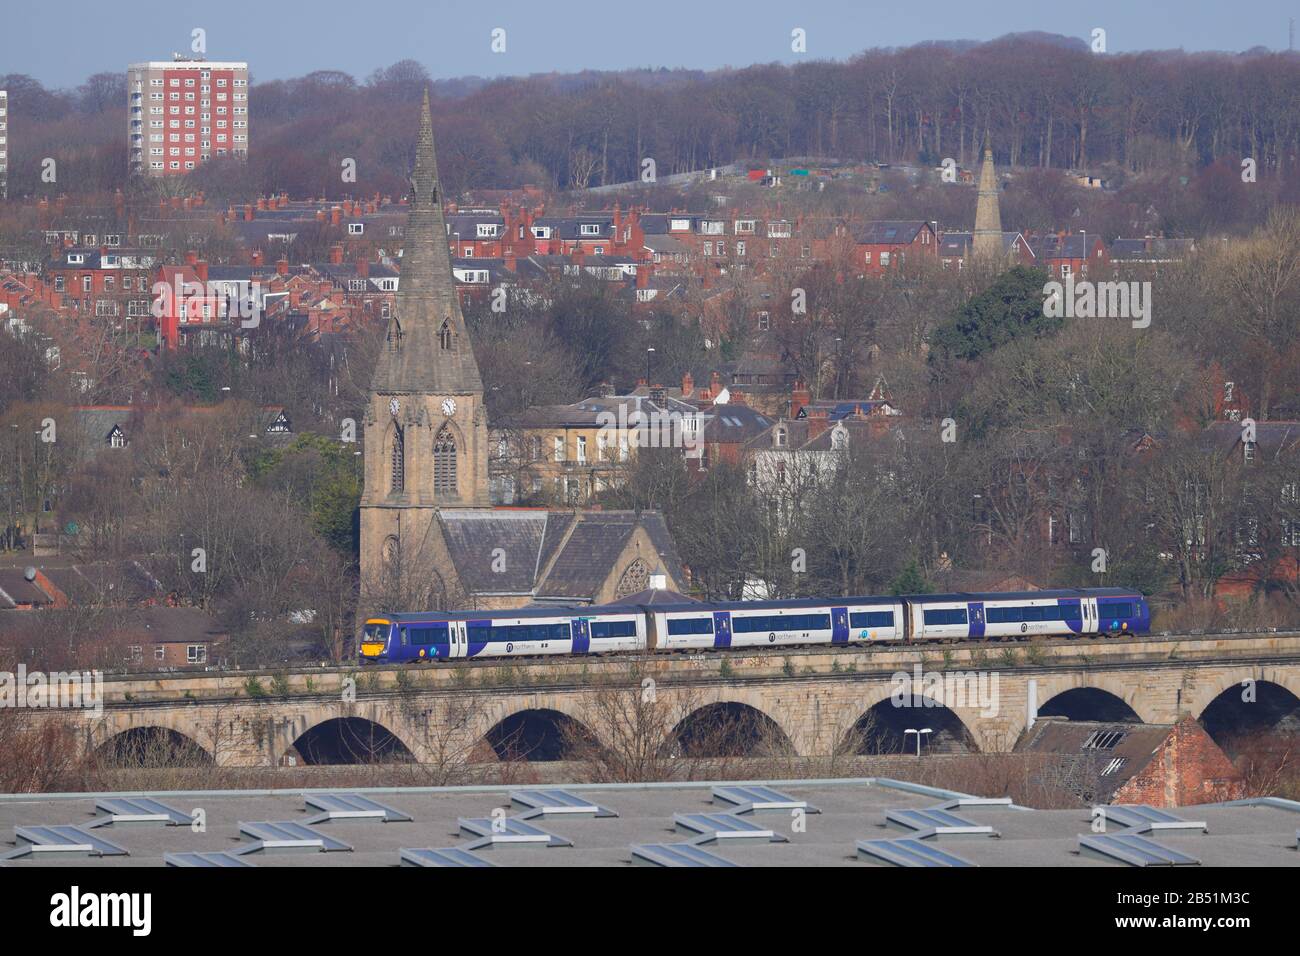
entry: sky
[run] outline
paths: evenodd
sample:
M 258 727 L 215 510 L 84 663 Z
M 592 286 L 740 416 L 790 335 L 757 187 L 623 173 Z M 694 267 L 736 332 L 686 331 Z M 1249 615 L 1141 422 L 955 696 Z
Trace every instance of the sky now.
M 422 62 L 435 79 L 653 67 L 708 69 L 802 59 L 843 59 L 869 47 L 905 46 L 926 40 L 991 39 L 1006 33 L 1036 30 L 1089 39 L 1095 27 L 1106 30 L 1107 52 L 1167 49 L 1242 51 L 1256 46 L 1286 49 L 1289 17 L 1300 17 L 1300 2 L 1261 0 L 1229 5 L 1219 0 L 1097 0 L 1076 4 L 1054 4 L 1036 0 L 888 0 L 732 0 L 718 4 L 690 0 L 476 0 L 384 0 L 375 4 L 344 0 L 131 0 L 121 3 L 63 0 L 57 4 L 7 4 L 0 41 L 0 73 L 27 73 L 49 87 L 70 87 L 98 72 L 123 70 L 134 61 L 169 59 L 173 52 L 190 53 L 193 29 L 204 29 L 210 59 L 248 60 L 255 81 L 291 78 L 319 69 L 341 69 L 362 81 L 375 69 L 409 57 Z M 806 54 L 791 52 L 791 31 L 805 30 Z M 504 29 L 505 52 L 492 52 L 492 32 Z

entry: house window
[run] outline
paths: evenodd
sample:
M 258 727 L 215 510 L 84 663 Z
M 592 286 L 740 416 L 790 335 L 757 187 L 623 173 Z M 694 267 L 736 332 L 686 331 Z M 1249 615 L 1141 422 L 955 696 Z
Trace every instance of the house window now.
M 554 460 L 557 462 L 562 462 L 566 460 L 565 441 L 564 436 L 554 436 L 553 443 Z
M 166 656 L 165 651 L 166 650 L 165 645 L 159 644 L 154 647 L 154 655 L 156 661 L 164 661 Z
M 587 438 L 581 435 L 576 437 L 576 460 L 580 463 L 585 463 L 587 459 Z
M 187 646 L 187 662 L 191 664 L 199 664 L 207 662 L 207 646 L 204 644 L 191 644 Z

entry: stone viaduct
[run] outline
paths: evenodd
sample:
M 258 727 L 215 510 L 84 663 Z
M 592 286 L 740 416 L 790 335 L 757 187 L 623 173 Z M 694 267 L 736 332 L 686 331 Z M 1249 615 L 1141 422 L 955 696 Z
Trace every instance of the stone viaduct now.
M 1033 644 L 826 649 L 622 657 L 476 661 L 397 668 L 304 668 L 285 673 L 180 673 L 107 679 L 103 716 L 85 721 L 87 745 L 97 748 L 158 727 L 202 748 L 208 758 L 223 765 L 264 766 L 311 758 L 307 742 L 324 728 L 348 727 L 351 735 L 379 737 L 423 763 L 466 758 L 521 716 L 543 714 L 562 723 L 575 722 L 598 741 L 608 742 L 618 718 L 637 708 L 661 708 L 661 721 L 679 729 L 716 708 L 752 715 L 800 756 L 826 755 L 838 749 L 868 713 L 919 728 L 946 721 L 970 748 L 985 752 L 1009 752 L 1034 716 L 1073 700 L 1077 718 L 1111 719 L 1118 712 L 1147 723 L 1172 723 L 1185 713 L 1201 718 L 1211 705 L 1246 709 L 1269 695 L 1290 710 L 1300 705 L 1300 633 L 1073 640 Z M 945 705 L 914 710 L 928 697 Z

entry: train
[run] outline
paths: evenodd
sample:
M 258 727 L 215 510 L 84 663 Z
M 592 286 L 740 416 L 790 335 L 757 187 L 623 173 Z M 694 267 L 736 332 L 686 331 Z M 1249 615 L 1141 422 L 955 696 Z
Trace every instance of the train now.
M 1027 639 L 1036 636 L 1123 635 L 1150 631 L 1150 609 L 1143 594 L 1124 587 L 1006 592 L 927 594 L 896 596 L 709 603 L 698 602 L 530 608 L 494 611 L 439 611 L 368 618 L 359 641 L 359 661 L 364 664 L 417 663 L 476 658 L 689 651 L 829 645 L 909 644 L 915 642 Z

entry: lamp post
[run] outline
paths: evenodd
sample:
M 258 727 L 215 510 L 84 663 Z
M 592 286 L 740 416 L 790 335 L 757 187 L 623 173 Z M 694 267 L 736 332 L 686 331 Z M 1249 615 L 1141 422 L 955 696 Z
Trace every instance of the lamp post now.
M 929 734 L 933 732 L 931 728 L 924 728 L 920 729 L 907 729 L 904 731 L 905 741 L 908 734 L 915 734 L 917 739 L 917 745 L 916 754 L 919 759 L 921 755 L 921 747 L 922 735 Z

